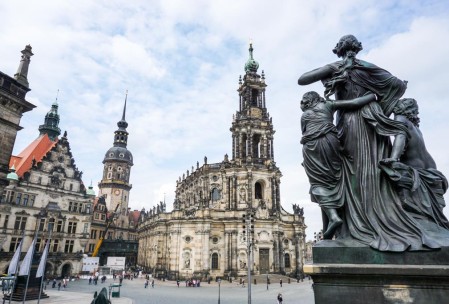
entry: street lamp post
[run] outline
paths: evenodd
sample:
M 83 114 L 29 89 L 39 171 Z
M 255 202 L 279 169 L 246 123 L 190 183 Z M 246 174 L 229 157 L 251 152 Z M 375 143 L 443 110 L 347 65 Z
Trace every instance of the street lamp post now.
M 220 304 L 220 290 L 221 292 L 220 287 L 221 283 L 221 279 L 218 279 L 219 290 L 218 295 L 218 304 Z
M 266 279 L 267 283 L 267 291 L 269 288 L 269 280 L 268 271 L 267 273 L 267 281 Z

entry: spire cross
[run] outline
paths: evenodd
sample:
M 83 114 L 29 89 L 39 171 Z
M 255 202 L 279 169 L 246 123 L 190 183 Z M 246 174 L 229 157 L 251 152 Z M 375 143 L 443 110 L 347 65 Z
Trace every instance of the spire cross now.
M 250 37 L 250 43 L 249 41 L 250 46 L 249 50 L 250 54 L 250 59 L 253 59 L 253 49 L 252 44 L 252 40 Z

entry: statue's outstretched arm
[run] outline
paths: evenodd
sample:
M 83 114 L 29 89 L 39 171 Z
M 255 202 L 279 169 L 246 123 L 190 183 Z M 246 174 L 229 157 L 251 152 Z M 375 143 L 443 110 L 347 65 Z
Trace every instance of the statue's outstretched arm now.
M 311 71 L 305 73 L 299 77 L 298 81 L 298 85 L 307 85 L 323 79 L 329 78 L 332 76 L 333 70 L 328 66 L 323 66 L 325 67 L 318 68 Z
M 375 94 L 371 93 L 370 94 L 350 100 L 339 100 L 333 103 L 334 110 L 340 109 L 344 109 L 353 110 L 358 109 L 362 107 L 370 102 L 375 101 L 377 100 L 377 96 Z
M 399 160 L 405 149 L 405 147 L 407 143 L 407 138 L 406 134 L 404 134 L 400 133 L 395 136 L 393 144 L 392 151 L 390 157 L 382 160 L 383 163 L 391 163 Z M 408 121 L 407 120 L 404 116 L 400 115 L 396 115 L 395 117 L 395 121 L 400 121 L 405 123 Z

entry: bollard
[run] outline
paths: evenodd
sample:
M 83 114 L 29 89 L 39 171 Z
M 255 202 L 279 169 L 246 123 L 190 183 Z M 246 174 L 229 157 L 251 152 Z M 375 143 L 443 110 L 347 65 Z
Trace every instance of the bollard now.
M 254 280 L 254 285 L 258 284 L 257 283 L 255 277 Z
M 291 282 L 291 279 L 289 277 L 288 279 L 288 284 L 292 283 Z

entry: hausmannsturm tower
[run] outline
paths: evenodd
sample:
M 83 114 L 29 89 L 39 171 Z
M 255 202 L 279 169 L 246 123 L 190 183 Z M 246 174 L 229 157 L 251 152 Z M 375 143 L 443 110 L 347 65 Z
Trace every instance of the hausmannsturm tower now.
M 118 128 L 114 133 L 114 141 L 113 146 L 106 153 L 103 162 L 104 166 L 102 179 L 98 185 L 99 189 L 99 197 L 104 196 L 105 198 L 107 209 L 112 212 L 116 209 L 117 205 L 121 204 L 118 210 L 123 214 L 128 210 L 129 194 L 132 186 L 129 182 L 131 169 L 133 165 L 133 160 L 132 153 L 127 148 L 128 136 L 129 134 L 126 129 L 128 125 L 125 119 L 126 111 L 126 98 L 125 101 L 122 118 L 117 124 Z

